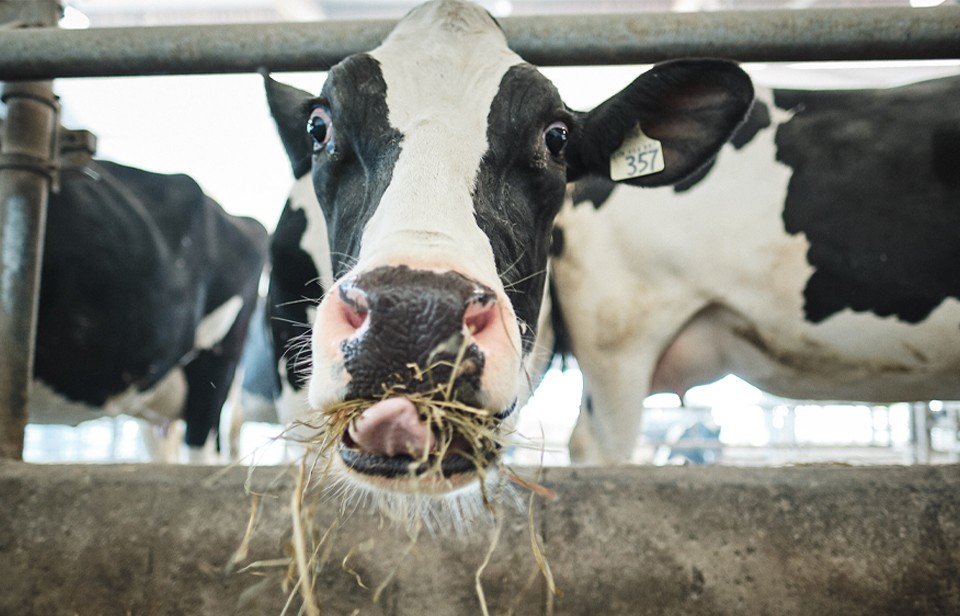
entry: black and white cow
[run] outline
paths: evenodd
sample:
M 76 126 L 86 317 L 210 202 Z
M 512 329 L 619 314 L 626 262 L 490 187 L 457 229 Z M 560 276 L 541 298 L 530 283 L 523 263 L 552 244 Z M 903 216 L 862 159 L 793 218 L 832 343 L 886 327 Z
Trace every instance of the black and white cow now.
M 676 186 L 640 192 L 602 180 L 578 183 L 557 221 L 564 240 L 552 264 L 557 300 L 589 394 L 572 440 L 575 460 L 615 462 L 629 459 L 638 433 L 643 397 L 656 392 L 683 392 L 731 373 L 771 393 L 794 398 L 885 402 L 960 398 L 960 125 L 960 76 L 889 89 L 848 91 L 759 91 L 753 113 L 710 168 Z
M 281 417 L 288 421 L 345 400 L 377 398 L 391 383 L 417 390 L 416 369 L 437 356 L 449 360 L 463 347 L 471 369 L 456 381 L 458 400 L 503 421 L 512 413 L 525 380 L 524 361 L 534 349 L 547 272 L 551 232 L 568 181 L 590 174 L 609 175 L 611 155 L 637 126 L 662 143 L 663 171 L 629 180 L 638 185 L 670 185 L 706 165 L 741 122 L 753 100 L 752 82 L 734 63 L 716 60 L 675 61 L 658 65 L 592 112 L 579 114 L 565 107 L 553 85 L 537 70 L 510 50 L 496 20 L 474 4 L 441 0 L 411 10 L 377 49 L 350 57 L 332 68 L 318 98 L 268 80 L 268 98 L 295 170 L 310 171 L 314 206 L 288 203 L 274 236 L 269 307 L 287 391 L 303 390 L 307 374 L 306 400 L 292 396 Z M 432 435 L 410 400 L 399 394 L 373 405 L 342 435 L 336 463 L 349 484 L 378 493 L 408 491 L 436 495 L 475 483 L 478 473 L 462 454 L 454 453 L 440 461 L 444 479 L 413 485 L 410 461 L 431 452 Z M 297 336 L 310 344 L 289 346 Z
M 185 441 L 195 454 L 217 430 L 222 407 L 230 389 L 244 343 L 267 250 L 267 232 L 253 219 L 231 216 L 205 194 L 194 180 L 184 175 L 162 175 L 91 158 L 87 151 L 64 154 L 59 193 L 50 194 L 42 265 L 33 385 L 28 418 L 33 423 L 75 424 L 105 415 L 128 414 L 162 424 L 182 417 L 186 423 Z

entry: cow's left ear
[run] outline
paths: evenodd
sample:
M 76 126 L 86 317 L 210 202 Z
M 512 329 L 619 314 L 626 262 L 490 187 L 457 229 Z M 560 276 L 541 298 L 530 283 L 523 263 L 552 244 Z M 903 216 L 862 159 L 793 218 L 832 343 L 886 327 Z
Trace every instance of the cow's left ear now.
M 657 65 L 592 111 L 585 114 L 566 153 L 568 180 L 572 181 L 589 174 L 611 177 L 611 155 L 620 152 L 616 165 L 624 168 L 628 178 L 613 177 L 638 186 L 656 186 L 671 185 L 690 175 L 711 161 L 747 115 L 754 97 L 752 82 L 748 75 L 733 62 L 712 59 L 666 61 Z M 661 143 L 656 154 L 643 155 L 657 146 L 634 143 L 638 124 L 644 135 Z M 627 159 L 631 152 L 642 156 Z M 659 168 L 662 161 L 662 170 L 651 172 L 653 168 Z

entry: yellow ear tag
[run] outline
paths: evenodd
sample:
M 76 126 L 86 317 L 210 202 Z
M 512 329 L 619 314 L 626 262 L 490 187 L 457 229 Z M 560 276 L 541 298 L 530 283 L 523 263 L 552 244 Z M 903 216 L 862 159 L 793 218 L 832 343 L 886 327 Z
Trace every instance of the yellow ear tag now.
M 642 133 L 639 123 L 627 134 L 619 149 L 613 152 L 610 159 L 610 176 L 612 180 L 619 181 L 649 175 L 663 171 L 665 167 L 661 142 Z

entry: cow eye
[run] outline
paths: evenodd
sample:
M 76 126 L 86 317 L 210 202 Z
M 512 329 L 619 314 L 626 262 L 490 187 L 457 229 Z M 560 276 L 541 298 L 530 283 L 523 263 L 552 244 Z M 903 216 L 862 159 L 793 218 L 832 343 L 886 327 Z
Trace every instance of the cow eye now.
M 313 151 L 318 151 L 330 144 L 332 140 L 333 130 L 332 122 L 329 113 L 322 107 L 316 107 L 312 110 L 308 119 L 306 128 L 308 133 L 313 138 Z
M 563 151 L 569 138 L 569 128 L 562 122 L 559 121 L 551 123 L 544 132 L 544 143 L 548 151 L 555 156 L 559 156 Z

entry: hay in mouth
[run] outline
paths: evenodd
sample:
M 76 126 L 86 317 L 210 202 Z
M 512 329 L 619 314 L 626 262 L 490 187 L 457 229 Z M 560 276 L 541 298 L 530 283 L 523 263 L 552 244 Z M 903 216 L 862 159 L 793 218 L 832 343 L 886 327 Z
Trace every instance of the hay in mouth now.
M 337 453 L 349 468 L 363 475 L 386 479 L 403 479 L 441 489 L 457 475 L 476 473 L 483 484 L 485 469 L 495 463 L 506 441 L 501 429 L 503 413 L 488 410 L 462 400 L 465 396 L 458 389 L 458 377 L 476 370 L 469 359 L 464 359 L 470 340 L 469 335 L 460 340 L 454 360 L 436 359 L 425 368 L 408 363 L 409 377 L 403 380 L 396 378 L 376 397 L 347 400 L 331 404 L 308 419 L 298 422 L 312 436 L 300 441 L 307 449 L 322 459 Z M 429 435 L 430 446 L 416 452 L 390 454 L 364 451 L 351 437 L 351 428 L 369 408 L 394 398 L 404 399 L 415 407 L 417 417 Z
M 348 467 L 362 473 L 390 478 L 406 476 L 428 480 L 447 479 L 455 475 L 484 469 L 497 458 L 502 442 L 499 432 L 499 421 L 487 411 L 454 401 L 438 398 L 439 391 L 422 394 L 406 394 L 396 389 L 385 393 L 381 400 L 357 400 L 340 403 L 327 418 L 327 429 L 334 435 L 339 435 L 339 454 Z M 430 436 L 431 445 L 418 454 L 404 454 L 388 455 L 365 453 L 350 437 L 350 425 L 375 404 L 395 397 L 405 398 L 415 406 L 418 419 L 423 423 Z

